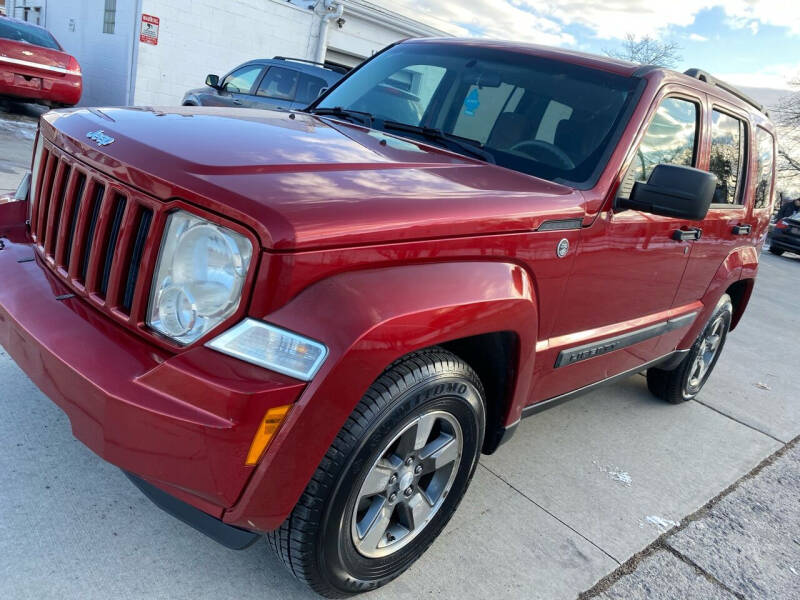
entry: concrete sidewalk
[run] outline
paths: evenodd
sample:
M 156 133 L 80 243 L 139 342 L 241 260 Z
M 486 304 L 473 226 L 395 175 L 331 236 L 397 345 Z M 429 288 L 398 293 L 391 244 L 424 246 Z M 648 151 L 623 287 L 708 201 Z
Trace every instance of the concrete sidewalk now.
M 760 548 L 768 548 L 780 527 L 797 532 L 797 489 L 791 495 L 778 488 L 789 475 L 767 468 L 738 488 L 747 491 L 760 482 L 756 504 L 740 503 L 743 515 L 708 544 L 712 521 L 734 511 L 722 500 L 700 517 L 695 513 L 800 434 L 800 405 L 797 401 L 797 299 L 800 295 L 800 257 L 763 255 L 760 277 L 748 313 L 730 338 L 714 373 L 698 400 L 673 407 L 650 396 L 643 377 L 636 376 L 523 421 L 514 439 L 493 456 L 483 458 L 467 496 L 440 539 L 403 577 L 366 598 L 483 597 L 568 599 L 588 590 L 614 598 L 662 598 L 659 581 L 675 580 L 681 572 L 697 584 L 695 597 L 791 597 L 748 568 L 768 569 L 775 554 L 741 554 L 742 564 L 732 562 L 721 551 L 741 547 L 745 535 Z M 261 542 L 242 552 L 228 551 L 156 508 L 115 468 L 99 459 L 72 437 L 68 421 L 0 349 L 0 545 L 0 598 L 21 599 L 236 598 L 315 598 L 289 575 Z M 0 169 L 29 159 L 31 149 L 7 145 L 0 130 Z M 601 581 L 647 547 L 648 554 L 627 565 L 633 574 Z M 786 560 L 780 581 L 789 585 L 798 561 Z M 765 499 L 775 505 L 760 525 L 755 519 Z M 642 596 L 635 593 L 636 578 L 644 582 Z M 681 529 L 667 538 L 658 538 L 675 526 Z M 783 454 L 794 461 L 796 449 Z M 749 580 L 764 588 L 746 587 Z
M 587 593 L 581 595 L 581 600 L 597 599 L 602 600 L 669 599 L 800 598 L 800 445 L 797 437 L 794 442 L 762 463 L 755 471 L 686 520 L 681 526 L 661 537 L 645 551 L 637 555 Z

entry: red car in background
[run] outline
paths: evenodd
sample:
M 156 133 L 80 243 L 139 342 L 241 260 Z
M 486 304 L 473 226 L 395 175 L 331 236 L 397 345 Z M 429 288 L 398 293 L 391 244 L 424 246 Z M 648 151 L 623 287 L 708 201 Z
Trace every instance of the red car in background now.
M 80 101 L 82 90 L 82 75 L 78 61 L 72 56 L 65 52 L 53 36 L 44 28 L 24 21 L 0 16 L 0 97 L 9 97 L 48 105 L 52 107 L 65 106 L 73 106 Z

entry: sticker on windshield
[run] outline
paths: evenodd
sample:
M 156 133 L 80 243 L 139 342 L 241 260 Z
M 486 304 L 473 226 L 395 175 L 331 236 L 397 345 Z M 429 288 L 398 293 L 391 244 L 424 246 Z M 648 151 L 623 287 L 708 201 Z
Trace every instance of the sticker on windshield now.
M 474 116 L 476 111 L 480 107 L 479 93 L 477 88 L 473 88 L 473 89 L 467 96 L 464 101 L 464 114 L 470 116 Z

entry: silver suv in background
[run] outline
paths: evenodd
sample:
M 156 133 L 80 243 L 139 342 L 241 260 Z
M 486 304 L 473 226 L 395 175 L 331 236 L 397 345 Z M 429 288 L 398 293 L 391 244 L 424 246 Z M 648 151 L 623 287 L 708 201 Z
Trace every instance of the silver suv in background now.
M 220 106 L 271 109 L 279 108 L 290 109 L 304 108 L 314 101 L 324 89 L 330 87 L 345 75 L 348 70 L 342 67 L 331 67 L 305 60 L 282 57 L 275 57 L 271 59 L 257 59 L 249 61 L 238 66 L 221 78 L 217 75 L 209 74 L 206 78 L 204 87 L 190 90 L 185 94 L 182 102 L 183 106 Z

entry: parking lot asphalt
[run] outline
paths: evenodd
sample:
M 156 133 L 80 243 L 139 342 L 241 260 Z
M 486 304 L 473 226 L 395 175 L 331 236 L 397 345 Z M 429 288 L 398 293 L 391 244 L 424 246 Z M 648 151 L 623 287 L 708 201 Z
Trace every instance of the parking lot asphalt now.
M 797 453 L 786 445 L 800 434 L 800 404 L 797 400 L 797 299 L 800 295 L 800 257 L 788 254 L 781 258 L 763 253 L 760 276 L 747 314 L 729 339 L 715 372 L 697 400 L 673 407 L 650 397 L 643 377 L 635 376 L 523 421 L 512 441 L 482 461 L 466 498 L 439 540 L 405 575 L 367 598 L 470 597 L 568 599 L 585 592 L 605 598 L 659 598 L 798 597 L 800 565 L 780 539 L 781 525 L 798 527 Z M 0 598 L 19 599 L 238 598 L 315 598 L 287 573 L 263 541 L 240 553 L 223 548 L 155 507 L 136 490 L 119 470 L 101 460 L 72 437 L 68 420 L 0 349 L 0 555 Z M 31 140 L 7 145 L 6 138 L 22 139 L 12 127 L 0 128 L 0 171 L 29 161 Z M 745 559 L 774 561 L 777 555 L 783 567 L 759 572 Z M 735 489 L 701 515 L 697 511 L 738 481 Z M 674 595 L 659 595 L 658 576 L 678 588 Z M 754 476 L 747 475 L 776 451 L 784 454 Z M 768 514 L 748 507 L 773 501 L 782 507 Z M 726 515 L 741 525 L 725 529 Z M 738 550 L 738 564 L 724 553 Z M 627 561 L 649 547 L 633 565 Z
M 30 169 L 32 149 L 38 117 L 45 112 L 46 108 L 41 106 L 0 100 L 0 195 L 7 192 L 16 190 L 18 184 L 24 173 Z

